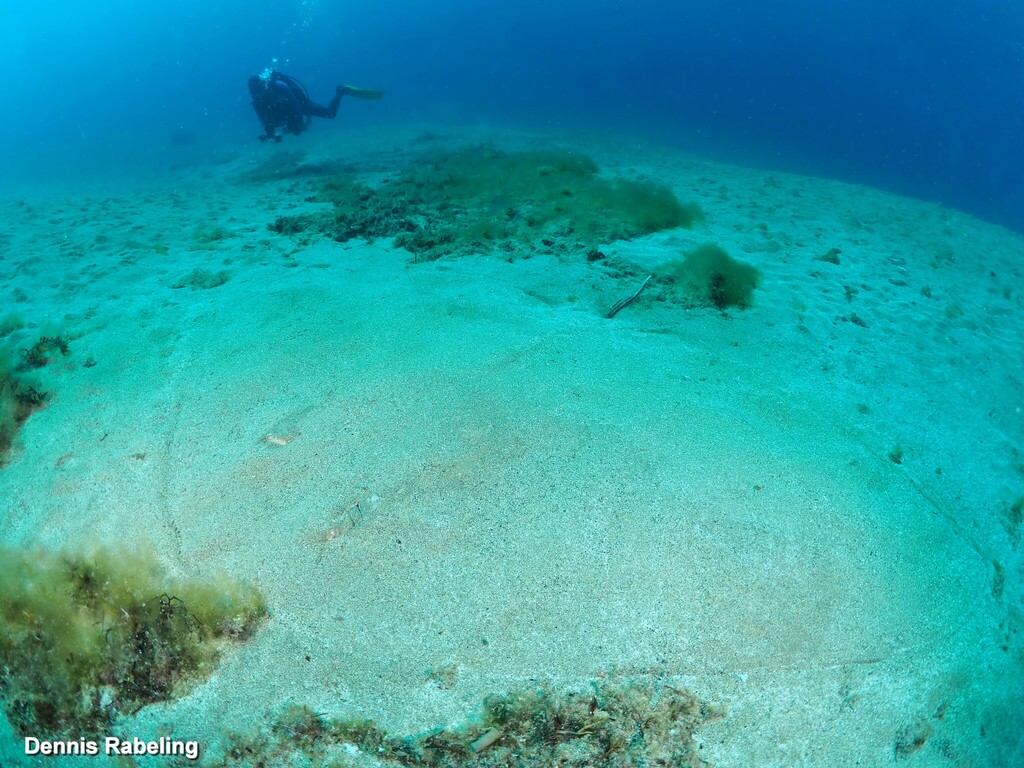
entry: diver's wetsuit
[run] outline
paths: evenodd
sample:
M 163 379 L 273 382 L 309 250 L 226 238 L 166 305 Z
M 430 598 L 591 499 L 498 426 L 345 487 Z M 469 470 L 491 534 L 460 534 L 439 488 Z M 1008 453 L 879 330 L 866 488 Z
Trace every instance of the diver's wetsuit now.
M 266 133 L 260 137 L 261 141 L 271 140 L 280 142 L 283 133 L 301 134 L 309 125 L 311 116 L 333 119 L 336 115 L 345 89 L 339 86 L 333 99 L 327 107 L 312 101 L 303 85 L 289 76 L 273 71 L 267 79 L 255 75 L 248 80 L 253 105 Z

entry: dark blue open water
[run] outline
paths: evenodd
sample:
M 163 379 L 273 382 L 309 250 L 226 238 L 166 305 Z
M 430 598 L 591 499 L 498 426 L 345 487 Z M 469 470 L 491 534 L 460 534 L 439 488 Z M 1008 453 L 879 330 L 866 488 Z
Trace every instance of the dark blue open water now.
M 832 5 L 810 0 L 664 2 L 660 0 L 524 0 L 510 5 L 461 0 L 226 2 L 199 0 L 159 3 L 128 0 L 33 3 L 8 1 L 0 34 L 0 61 L 4 75 L 3 120 L 0 124 L 0 161 L 9 178 L 116 173 L 149 159 L 158 166 L 175 131 L 185 130 L 209 147 L 253 141 L 256 127 L 245 88 L 246 77 L 273 62 L 305 81 L 318 99 L 341 81 L 387 89 L 389 98 L 365 121 L 498 120 L 644 135 L 726 159 L 861 182 L 944 203 L 1024 231 L 1024 154 L 1020 139 L 1024 125 L 1024 12 L 1018 3 L 978 0 L 969 4 L 915 0 L 870 0 Z

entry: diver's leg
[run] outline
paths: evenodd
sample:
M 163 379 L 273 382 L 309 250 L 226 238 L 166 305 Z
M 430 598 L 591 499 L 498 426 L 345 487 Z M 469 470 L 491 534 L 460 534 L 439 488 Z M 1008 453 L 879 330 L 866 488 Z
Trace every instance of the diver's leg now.
M 307 102 L 306 107 L 307 113 L 312 116 L 330 119 L 334 119 L 338 111 L 342 97 L 344 94 L 344 87 L 339 87 L 336 92 L 334 97 L 328 106 L 324 106 L 311 101 Z

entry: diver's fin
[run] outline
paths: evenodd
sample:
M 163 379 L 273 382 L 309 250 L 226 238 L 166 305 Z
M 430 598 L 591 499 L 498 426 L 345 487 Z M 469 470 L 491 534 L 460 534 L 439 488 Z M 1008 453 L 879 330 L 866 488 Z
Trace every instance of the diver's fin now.
M 348 85 L 341 86 L 343 94 L 356 98 L 366 100 L 380 100 L 384 95 L 384 91 L 381 90 L 360 88 Z

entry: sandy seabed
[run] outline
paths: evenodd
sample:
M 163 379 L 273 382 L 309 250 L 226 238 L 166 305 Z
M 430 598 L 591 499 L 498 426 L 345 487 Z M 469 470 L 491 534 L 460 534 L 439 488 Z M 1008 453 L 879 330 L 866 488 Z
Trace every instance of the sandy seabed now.
M 602 246 L 608 255 L 652 270 L 703 243 L 717 243 L 764 275 L 749 310 L 686 309 L 643 296 L 610 320 L 606 310 L 637 287 L 584 258 L 475 256 L 417 264 L 388 241 L 297 240 L 268 230 L 275 218 L 327 207 L 307 200 L 319 179 L 300 172 L 254 182 L 247 174 L 280 149 L 266 146 L 179 166 L 160 181 L 0 201 L 0 314 L 13 310 L 30 324 L 7 343 L 53 327 L 70 336 L 72 352 L 44 369 L 52 402 L 29 419 L 0 478 L 0 537 L 6 545 L 72 548 L 150 541 L 170 574 L 198 579 L 222 571 L 260 586 L 272 614 L 251 642 L 228 649 L 213 676 L 176 701 L 150 706 L 118 725 L 130 736 L 193 739 L 213 750 L 224 728 L 243 729 L 288 702 L 345 717 L 369 717 L 390 731 L 415 733 L 472 718 L 485 696 L 539 679 L 566 685 L 607 674 L 663 670 L 726 713 L 697 732 L 701 754 L 712 766 L 1024 766 L 1024 573 L 1017 502 L 1024 493 L 1024 237 L 937 205 L 837 182 L 711 163 L 667 148 L 608 137 L 415 127 L 362 136 L 342 130 L 301 138 L 306 160 L 340 162 L 371 181 L 395 173 L 427 147 L 490 141 L 505 149 L 568 148 L 588 154 L 607 174 L 660 181 L 707 213 L 704 225 Z M 0 722 L 0 763 L 30 766 L 7 724 Z M 187 280 L 196 268 L 228 279 L 208 289 Z M 922 743 L 898 751 L 908 734 Z

